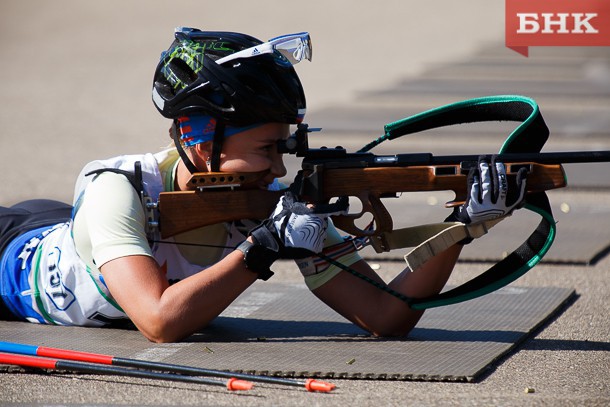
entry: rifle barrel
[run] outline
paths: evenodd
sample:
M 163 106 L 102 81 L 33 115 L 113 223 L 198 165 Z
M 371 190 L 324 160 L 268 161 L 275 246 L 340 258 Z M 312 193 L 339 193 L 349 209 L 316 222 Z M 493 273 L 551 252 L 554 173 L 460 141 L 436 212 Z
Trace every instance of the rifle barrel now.
M 604 151 L 581 151 L 559 152 L 529 153 L 515 153 L 495 154 L 499 162 L 512 163 L 531 162 L 541 164 L 564 164 L 581 163 L 610 162 L 610 150 Z M 451 155 L 435 156 L 429 153 L 416 153 L 408 154 L 399 154 L 392 156 L 372 156 L 370 161 L 373 161 L 375 166 L 443 165 L 458 165 L 462 163 L 476 163 L 480 157 L 484 157 L 489 161 L 494 154 L 468 155 Z
M 302 163 L 303 169 L 312 169 L 317 165 L 323 165 L 326 169 L 337 168 L 422 166 L 437 165 L 459 165 L 467 162 L 466 168 L 476 163 L 481 156 L 491 159 L 492 154 L 472 155 L 451 155 L 435 156 L 430 153 L 408 153 L 392 155 L 376 155 L 369 152 L 361 153 L 345 153 L 345 149 L 312 150 L 311 154 L 305 157 Z M 529 162 L 541 164 L 561 164 L 610 162 L 610 150 L 603 151 L 580 151 L 558 152 L 528 153 L 514 153 L 496 154 L 498 161 L 509 163 L 518 163 Z
M 497 160 L 503 162 L 533 162 L 541 164 L 560 164 L 583 163 L 606 162 L 610 162 L 610 151 L 581 151 L 559 152 L 533 153 L 515 153 L 497 154 Z M 466 155 L 464 156 L 441 156 L 433 157 L 430 164 L 434 165 L 445 164 L 453 164 L 465 161 L 477 161 L 480 155 Z M 489 159 L 493 155 L 484 155 Z

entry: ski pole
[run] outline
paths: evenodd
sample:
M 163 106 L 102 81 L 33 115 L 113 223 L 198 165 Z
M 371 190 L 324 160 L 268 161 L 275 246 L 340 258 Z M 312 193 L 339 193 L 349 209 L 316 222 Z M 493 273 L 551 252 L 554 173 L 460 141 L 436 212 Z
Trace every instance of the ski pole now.
M 0 363 L 5 364 L 59 370 L 68 370 L 82 373 L 114 375 L 152 379 L 193 383 L 211 385 L 221 386 L 225 387 L 229 390 L 248 390 L 252 388 L 253 383 L 233 378 L 225 380 L 178 375 L 180 374 L 140 370 L 109 366 L 101 366 L 97 364 L 93 364 L 81 362 L 59 360 L 34 356 L 0 353 Z
M 255 375 L 243 373 L 237 373 L 180 365 L 125 358 L 101 354 L 30 345 L 5 342 L 0 342 L 0 352 L 15 353 L 25 355 L 50 357 L 60 359 L 126 367 L 143 369 L 158 370 L 189 375 L 194 375 L 223 377 L 258 382 L 299 387 L 305 387 L 308 391 L 329 392 L 335 389 L 335 384 L 313 379 L 306 379 L 302 380 L 296 379 L 278 378 L 260 375 Z

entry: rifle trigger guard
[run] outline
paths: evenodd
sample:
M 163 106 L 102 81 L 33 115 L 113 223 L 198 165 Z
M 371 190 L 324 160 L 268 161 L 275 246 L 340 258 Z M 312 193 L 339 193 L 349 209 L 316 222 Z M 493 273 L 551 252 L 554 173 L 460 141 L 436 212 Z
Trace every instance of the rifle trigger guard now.
M 360 200 L 362 204 L 362 211 L 359 213 L 337 216 L 333 217 L 333 221 L 337 227 L 355 236 L 364 236 L 368 237 L 371 245 L 377 253 L 386 252 L 391 249 L 384 234 L 393 230 L 393 221 L 391 216 L 381 201 L 380 197 L 372 193 L 365 193 L 357 196 Z M 371 228 L 361 229 L 356 225 L 355 221 L 361 218 L 366 213 L 370 213 L 373 218 L 373 224 Z
M 386 252 L 391 250 L 385 237 L 385 233 L 393 231 L 393 221 L 391 215 L 381 201 L 380 196 L 370 193 L 368 194 L 368 203 L 369 211 L 373 216 L 375 224 L 374 234 L 370 239 L 371 245 L 377 253 Z

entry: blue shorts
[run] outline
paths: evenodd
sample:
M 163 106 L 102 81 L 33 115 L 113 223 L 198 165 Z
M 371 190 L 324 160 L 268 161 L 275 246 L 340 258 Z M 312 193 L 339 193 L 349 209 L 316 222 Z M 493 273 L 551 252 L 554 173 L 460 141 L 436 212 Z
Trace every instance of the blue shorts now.
M 68 221 L 72 215 L 72 206 L 56 201 L 39 199 L 22 202 L 9 208 L 0 207 L 0 319 L 10 320 L 19 319 L 17 315 L 25 317 L 32 315 L 27 306 L 23 305 L 21 292 L 29 290 L 29 267 L 22 269 L 21 260 L 17 258 L 25 243 L 42 231 L 46 230 L 49 226 Z

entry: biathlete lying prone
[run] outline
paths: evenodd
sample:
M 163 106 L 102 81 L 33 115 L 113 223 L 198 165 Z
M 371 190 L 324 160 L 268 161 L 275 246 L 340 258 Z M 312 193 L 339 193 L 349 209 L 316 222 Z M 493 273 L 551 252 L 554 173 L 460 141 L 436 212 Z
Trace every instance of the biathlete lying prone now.
M 269 278 L 268 267 L 279 258 L 295 258 L 309 288 L 320 300 L 354 323 L 377 336 L 407 336 L 424 312 L 413 310 L 406 303 L 328 263 L 312 260 L 321 252 L 377 282 L 385 284 L 351 244 L 340 245 L 344 240 L 326 213 L 317 213 L 306 203 L 298 202 L 290 192 L 283 196 L 270 218 L 252 228 L 244 221 L 207 226 L 160 241 L 160 237 L 147 235 L 146 216 L 138 190 L 132 185 L 135 162 L 141 163 L 144 191 L 154 200 L 160 192 L 186 190 L 192 172 L 267 172 L 255 188 L 279 190 L 278 180 L 287 173 L 277 144 L 289 137 L 291 124 L 301 123 L 305 114 L 305 94 L 293 65 L 304 59 L 311 59 L 311 42 L 307 33 L 282 36 L 265 43 L 251 36 L 230 32 L 207 32 L 189 28 L 177 28 L 174 42 L 163 54 L 154 74 L 153 101 L 160 113 L 173 121 L 170 132 L 176 146 L 153 154 L 127 155 L 89 163 L 77 178 L 73 206 L 46 200 L 31 200 L 0 210 L 0 311 L 2 318 L 57 325 L 108 326 L 130 320 L 150 341 L 167 342 L 179 340 L 206 326 L 256 280 Z M 471 195 L 464 205 L 455 209 L 448 219 L 471 224 L 510 214 L 524 200 L 525 180 L 517 186 L 518 191 L 506 191 L 504 164 L 483 162 L 468 176 Z M 388 287 L 410 298 L 424 298 L 440 292 L 446 284 L 465 242 L 461 242 L 432 258 L 417 270 L 405 270 L 388 283 Z

